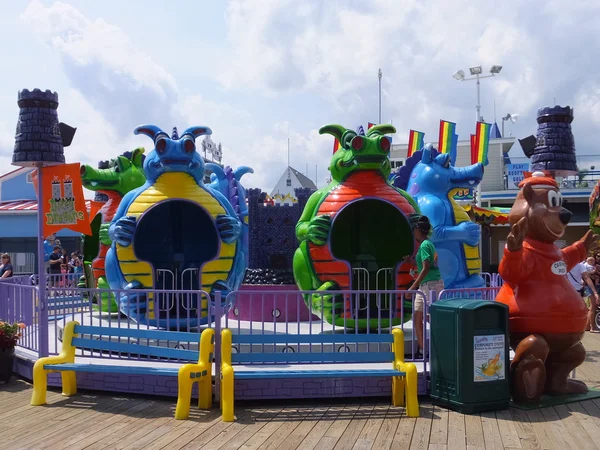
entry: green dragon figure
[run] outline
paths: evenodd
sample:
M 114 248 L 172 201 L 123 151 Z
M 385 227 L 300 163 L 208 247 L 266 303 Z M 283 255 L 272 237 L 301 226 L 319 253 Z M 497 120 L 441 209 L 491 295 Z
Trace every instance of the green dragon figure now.
M 414 253 L 414 240 L 408 216 L 418 211 L 417 205 L 407 193 L 389 184 L 388 180 L 391 169 L 389 158 L 391 140 L 383 134 L 396 133 L 392 125 L 378 125 L 369 129 L 366 136 L 347 129 L 340 125 L 328 125 L 320 129 L 320 134 L 331 134 L 340 142 L 340 148 L 333 154 L 329 168 L 332 180 L 328 185 L 311 196 L 296 227 L 296 235 L 301 244 L 294 254 L 293 267 L 296 281 L 301 291 L 317 291 L 304 294 L 304 299 L 311 311 L 326 321 L 342 327 L 361 329 L 392 326 L 411 319 L 411 301 L 403 302 L 401 294 L 394 298 L 391 294 L 367 292 L 374 290 L 389 290 L 407 289 L 412 280 L 410 273 L 411 264 L 402 258 Z M 359 290 L 359 293 L 341 294 L 342 290 Z
M 108 168 L 104 169 L 96 169 L 88 165 L 81 166 L 81 178 L 84 187 L 90 190 L 101 192 L 108 196 L 108 200 L 103 206 L 99 212 L 102 218 L 97 237 L 100 241 L 98 256 L 92 261 L 92 278 L 95 282 L 95 286 L 88 286 L 89 288 L 110 289 L 105 274 L 105 260 L 106 254 L 112 242 L 109 237 L 108 230 L 111 222 L 124 195 L 130 191 L 144 184 L 146 180 L 143 170 L 144 154 L 145 148 L 139 147 L 131 152 L 127 152 L 110 161 Z M 100 305 L 101 310 L 107 312 L 118 312 L 118 306 L 112 294 L 102 293 Z

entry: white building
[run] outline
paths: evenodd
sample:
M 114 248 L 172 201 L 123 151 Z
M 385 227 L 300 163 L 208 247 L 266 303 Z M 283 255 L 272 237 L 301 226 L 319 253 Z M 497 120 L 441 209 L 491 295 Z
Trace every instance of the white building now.
M 297 202 L 294 189 L 299 188 L 307 188 L 316 190 L 317 188 L 314 182 L 304 175 L 292 167 L 288 166 L 283 173 L 270 194 L 271 198 L 275 204 L 292 204 Z

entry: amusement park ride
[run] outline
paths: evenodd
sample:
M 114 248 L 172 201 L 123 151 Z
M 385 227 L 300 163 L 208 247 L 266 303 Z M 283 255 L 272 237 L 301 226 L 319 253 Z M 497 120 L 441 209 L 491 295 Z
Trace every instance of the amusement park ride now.
M 484 289 L 479 251 L 481 228 L 455 200 L 456 190 L 475 189 L 483 178 L 490 130 L 480 122 L 471 166 L 454 168 L 453 136 L 448 134 L 437 150 L 430 144 L 413 147 L 406 164 L 392 174 L 389 156 L 393 126 L 382 124 L 355 131 L 339 125 L 325 125 L 319 133 L 332 135 L 338 143 L 330 161 L 331 182 L 308 197 L 295 228 L 298 245 L 290 268 L 309 316 L 329 324 L 331 332 L 353 333 L 356 344 L 375 330 L 403 327 L 412 317 L 412 302 L 405 293 L 416 277 L 412 260 L 418 247 L 413 234 L 413 219 L 420 214 L 428 217 L 433 227 L 430 238 L 437 250 L 439 268 L 446 288 L 469 298 L 468 290 Z M 249 220 L 252 195 L 243 188 L 241 177 L 254 171 L 246 166 L 235 169 L 205 162 L 196 148 L 196 138 L 213 133 L 207 126 L 192 126 L 181 132 L 175 127 L 169 134 L 155 125 L 141 125 L 133 132 L 151 138 L 153 147 L 148 154 L 142 147 L 115 157 L 105 168 L 80 167 L 82 186 L 106 194 L 108 198 L 96 216 L 88 218 L 92 230 L 85 238 L 85 276 L 81 284 L 100 315 L 121 315 L 155 330 L 197 331 L 219 321 L 222 315 L 237 314 L 236 298 L 249 272 L 251 227 L 258 226 Z M 586 355 L 582 345 L 584 310 L 574 307 L 576 293 L 563 276 L 583 257 L 594 241 L 590 233 L 567 249 L 557 250 L 553 244 L 564 232 L 571 215 L 562 207 L 561 196 L 551 171 L 573 171 L 574 149 L 570 127 L 572 109 L 557 107 L 540 109 L 537 144 L 530 152 L 536 172 L 526 179 L 507 219 L 512 226 L 499 274 L 506 280 L 497 300 L 510 306 L 510 344 L 516 352 L 512 374 L 514 400 L 537 403 L 542 394 L 580 393 L 588 390 L 583 383 L 566 379 L 569 372 L 582 362 Z M 49 109 L 52 149 L 60 137 L 56 116 L 57 94 L 37 90 L 20 92 L 21 111 L 14 164 L 43 166 L 46 157 L 55 165 L 62 155 L 42 151 L 43 137 L 28 132 L 30 114 Z M 549 145 L 559 131 L 563 145 Z M 589 202 L 595 213 L 598 209 L 597 196 Z M 205 170 L 212 172 L 210 184 L 204 182 Z M 535 392 L 526 387 L 529 380 L 534 380 Z M 590 225 L 599 227 L 596 212 Z M 333 337 L 321 341 L 334 345 Z M 259 236 L 272 232 L 266 227 Z

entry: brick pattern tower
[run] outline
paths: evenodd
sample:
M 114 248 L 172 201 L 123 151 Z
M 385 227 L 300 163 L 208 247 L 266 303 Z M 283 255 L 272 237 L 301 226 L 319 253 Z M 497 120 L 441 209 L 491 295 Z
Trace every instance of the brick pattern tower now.
M 62 164 L 65 162 L 63 137 L 61 133 L 61 125 L 59 124 L 57 111 L 58 105 L 58 94 L 49 90 L 43 91 L 35 88 L 32 92 L 26 89 L 19 92 L 18 97 L 18 105 L 20 109 L 16 130 L 15 144 L 12 163 L 19 166 L 35 166 L 40 164 L 47 165 Z
M 538 123 L 537 140 L 531 156 L 531 171 L 552 171 L 559 175 L 564 176 L 576 174 L 578 171 L 576 159 L 574 140 L 571 128 L 571 124 L 573 120 L 573 109 L 569 107 L 554 106 L 541 108 L 538 111 L 537 121 Z

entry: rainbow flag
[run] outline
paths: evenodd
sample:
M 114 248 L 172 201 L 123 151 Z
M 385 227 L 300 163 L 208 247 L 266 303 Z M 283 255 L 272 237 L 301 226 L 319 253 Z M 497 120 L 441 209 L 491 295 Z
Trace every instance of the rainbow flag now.
M 416 130 L 410 130 L 409 135 L 408 151 L 407 156 L 409 158 L 416 152 L 422 149 L 424 145 L 424 132 L 414 131 Z
M 485 166 L 489 163 L 488 159 L 489 139 L 491 127 L 491 124 L 483 122 L 477 122 L 476 132 L 476 136 L 477 162 L 481 163 Z
M 333 154 L 335 154 L 341 147 L 341 143 L 339 142 L 337 138 L 334 138 Z
M 471 164 L 476 164 L 477 162 L 477 150 L 476 139 L 476 135 L 472 134 L 470 135 L 471 151 Z
M 444 153 L 450 154 L 452 150 L 456 128 L 456 124 L 448 121 L 440 120 L 439 139 L 439 146 L 438 151 L 443 154 Z
M 368 126 L 367 130 L 371 128 L 377 124 L 369 122 L 368 121 Z

